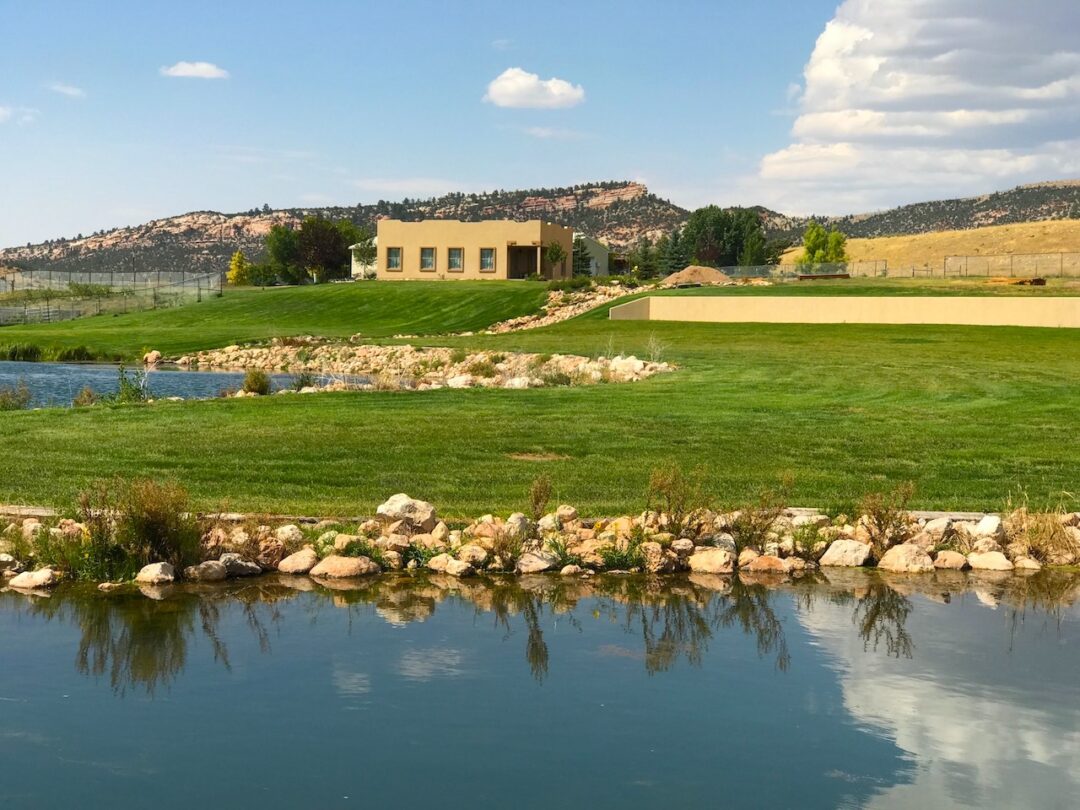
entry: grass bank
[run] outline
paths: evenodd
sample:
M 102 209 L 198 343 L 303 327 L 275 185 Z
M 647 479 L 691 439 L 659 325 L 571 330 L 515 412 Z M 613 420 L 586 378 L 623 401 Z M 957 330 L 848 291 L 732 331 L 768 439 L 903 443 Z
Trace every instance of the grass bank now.
M 500 336 L 426 339 L 414 342 L 488 349 L 656 356 L 681 364 L 681 371 L 634 384 L 518 391 L 491 390 L 355 393 L 14 413 L 0 419 L 0 444 L 9 463 L 0 484 L 0 501 L 61 505 L 95 478 L 117 474 L 176 478 L 188 488 L 199 507 L 319 514 L 367 514 L 387 495 L 401 490 L 434 501 L 444 513 L 458 516 L 523 508 L 529 482 L 542 472 L 553 477 L 559 497 L 577 504 L 585 514 L 613 514 L 641 509 L 649 469 L 671 458 L 708 470 L 708 487 L 720 504 L 741 504 L 788 472 L 793 478 L 792 503 L 849 509 L 864 493 L 913 479 L 916 508 L 1001 509 L 1004 496 L 1026 486 L 1034 504 L 1065 491 L 1076 509 L 1080 490 L 1080 346 L 1070 330 L 971 327 L 718 324 L 609 322 L 604 309 L 556 326 Z M 457 317 L 442 297 L 429 316 Z M 189 340 L 204 346 L 215 341 L 195 334 Z M 387 330 L 417 330 L 414 322 Z

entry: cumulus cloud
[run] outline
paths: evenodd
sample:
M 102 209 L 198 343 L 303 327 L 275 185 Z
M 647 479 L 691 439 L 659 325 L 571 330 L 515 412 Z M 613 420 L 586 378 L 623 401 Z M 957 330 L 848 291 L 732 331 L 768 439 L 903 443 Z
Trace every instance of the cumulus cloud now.
M 923 199 L 978 193 L 1024 182 L 1065 177 L 1079 172 L 1077 126 L 1080 122 L 1080 46 L 1074 34 L 1080 27 L 1080 5 L 1071 0 L 920 0 L 902 3 L 885 0 L 845 0 L 819 37 L 805 67 L 802 85 L 788 87 L 788 99 L 799 98 L 790 145 L 763 158 L 757 180 L 769 202 L 788 211 L 834 213 L 886 206 Z
M 186 61 L 180 61 L 171 66 L 164 66 L 159 69 L 162 76 L 179 78 L 224 79 L 229 77 L 228 71 L 212 63 L 203 61 L 190 62 Z
M 585 98 L 585 92 L 583 87 L 558 78 L 542 80 L 537 74 L 528 72 L 518 67 L 512 67 L 507 69 L 489 84 L 483 100 L 500 107 L 549 109 L 573 107 L 583 102 Z
M 48 89 L 53 92 L 73 98 L 83 98 L 87 95 L 84 90 L 76 86 L 59 82 L 53 82 L 48 85 Z

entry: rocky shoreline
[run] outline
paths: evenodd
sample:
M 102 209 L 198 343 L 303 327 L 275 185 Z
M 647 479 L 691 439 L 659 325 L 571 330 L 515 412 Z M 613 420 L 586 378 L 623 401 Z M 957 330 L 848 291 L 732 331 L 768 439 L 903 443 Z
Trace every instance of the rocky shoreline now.
M 598 572 L 657 575 L 679 573 L 797 578 L 819 568 L 874 568 L 893 574 L 925 574 L 937 571 L 1011 572 L 1026 575 L 1047 566 L 1070 566 L 1080 563 L 1080 512 L 1035 514 L 1020 509 L 1006 515 L 985 514 L 977 519 L 925 518 L 902 512 L 883 522 L 880 515 L 830 517 L 812 510 L 789 509 L 766 513 L 697 510 L 683 517 L 654 511 L 599 520 L 581 518 L 575 508 L 566 504 L 534 521 L 521 512 L 502 518 L 487 514 L 457 529 L 440 519 L 433 504 L 398 493 L 379 506 L 375 517 L 350 527 L 328 520 L 310 524 L 257 525 L 241 516 L 211 516 L 204 523 L 199 562 L 179 570 L 162 561 L 145 566 L 134 580 L 141 585 L 158 586 L 178 581 L 213 582 L 272 573 L 307 576 L 320 581 L 350 580 L 387 572 L 424 570 L 453 577 L 469 577 L 480 573 L 535 574 L 588 577 Z M 25 517 L 9 523 L 0 536 L 0 571 L 8 588 L 42 593 L 62 581 L 65 572 L 16 557 L 41 535 L 78 540 L 87 536 L 87 526 L 65 518 L 47 526 L 48 517 Z M 101 583 L 103 591 L 118 587 L 118 583 Z

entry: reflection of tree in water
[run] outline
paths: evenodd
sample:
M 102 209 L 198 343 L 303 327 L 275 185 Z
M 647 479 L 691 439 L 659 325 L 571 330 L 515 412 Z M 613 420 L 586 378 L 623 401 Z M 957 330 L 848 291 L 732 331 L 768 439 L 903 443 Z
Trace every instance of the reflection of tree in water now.
M 905 625 L 913 607 L 910 600 L 876 575 L 866 573 L 866 578 L 859 581 L 859 587 L 854 590 L 818 587 L 822 583 L 808 577 L 796 584 L 796 603 L 800 610 L 812 611 L 817 599 L 823 598 L 832 604 L 849 606 L 852 610 L 852 620 L 864 644 L 864 650 L 884 648 L 889 656 L 911 658 L 915 646 Z
M 190 643 L 198 626 L 210 643 L 214 656 L 227 670 L 231 669 L 227 649 L 217 630 L 222 617 L 222 602 L 209 595 L 181 593 L 162 600 L 149 599 L 139 593 L 116 593 L 106 597 L 83 589 L 72 589 L 47 599 L 36 600 L 30 604 L 30 611 L 49 620 L 56 619 L 78 625 L 81 633 L 74 666 L 80 674 L 96 677 L 107 675 L 114 691 L 123 696 L 129 688 L 140 688 L 152 697 L 160 687 L 169 687 L 187 664 Z M 233 592 L 228 598 L 239 601 L 247 622 L 264 652 L 269 650 L 269 636 L 261 613 L 268 595 L 261 587 L 257 593 Z
M 720 615 L 720 622 L 725 628 L 736 624 L 748 635 L 754 635 L 760 658 L 775 653 L 777 669 L 787 671 L 791 660 L 782 623 L 771 603 L 772 593 L 766 585 L 760 583 L 746 584 L 736 577 L 732 583 L 731 593 Z

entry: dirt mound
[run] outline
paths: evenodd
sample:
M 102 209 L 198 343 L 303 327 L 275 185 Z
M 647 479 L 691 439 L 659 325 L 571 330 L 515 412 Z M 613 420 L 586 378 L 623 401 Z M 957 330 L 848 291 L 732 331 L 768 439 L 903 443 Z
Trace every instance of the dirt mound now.
M 663 286 L 677 286 L 685 284 L 722 284 L 730 282 L 730 278 L 721 271 L 711 267 L 692 265 L 682 270 L 672 274 L 663 281 Z

